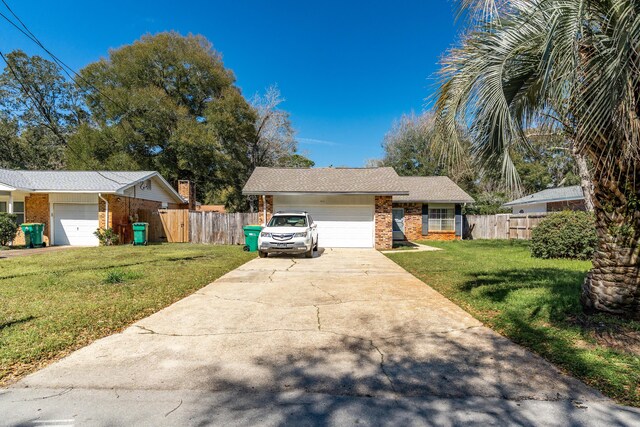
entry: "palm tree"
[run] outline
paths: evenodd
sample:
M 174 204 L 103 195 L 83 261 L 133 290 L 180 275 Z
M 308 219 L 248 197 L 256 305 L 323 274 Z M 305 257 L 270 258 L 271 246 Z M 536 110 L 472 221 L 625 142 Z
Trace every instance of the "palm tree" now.
M 527 144 L 523 130 L 532 126 L 563 132 L 572 140 L 577 153 L 588 158 L 592 174 L 594 205 L 599 243 L 593 259 L 593 265 L 584 282 L 581 300 L 586 312 L 602 311 L 640 319 L 640 0 L 462 0 L 463 10 L 475 17 L 459 45 L 448 52 L 443 62 L 436 109 L 439 124 L 446 133 L 449 159 L 462 158 L 465 154 L 457 137 L 456 126 L 467 126 L 472 137 L 471 155 L 483 166 L 500 167 L 508 183 L 517 188 L 519 180 L 510 155 L 517 146 Z

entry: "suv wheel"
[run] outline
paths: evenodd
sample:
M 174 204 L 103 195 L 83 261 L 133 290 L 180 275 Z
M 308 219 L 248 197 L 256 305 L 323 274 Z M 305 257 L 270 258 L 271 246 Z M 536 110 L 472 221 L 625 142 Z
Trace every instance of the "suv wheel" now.
M 262 258 L 266 258 L 268 254 L 267 253 L 262 251 L 258 251 L 259 257 Z

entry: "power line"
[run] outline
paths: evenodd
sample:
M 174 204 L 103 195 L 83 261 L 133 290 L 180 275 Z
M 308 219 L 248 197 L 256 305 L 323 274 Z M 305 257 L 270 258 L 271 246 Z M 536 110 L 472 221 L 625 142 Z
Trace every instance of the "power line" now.
M 128 107 L 121 105 L 68 65 L 47 48 L 44 45 L 11 8 L 5 0 L 0 0 L 11 14 L 22 26 L 22 28 L 12 20 L 0 11 L 0 16 L 46 52 L 62 70 L 79 88 L 85 90 L 82 86 L 67 70 L 71 71 L 77 77 L 87 84 L 87 86 L 94 89 L 99 94 L 114 105 L 122 110 L 124 114 L 121 123 L 126 123 L 134 133 L 139 133 L 129 121 L 124 119 L 124 115 L 129 111 Z M 82 161 L 88 166 L 90 165 L 68 146 L 65 141 L 66 146 Z M 21 87 L 27 92 L 27 88 L 20 81 L 12 69 L 12 73 L 20 83 Z M 98 103 L 97 105 L 108 117 L 108 113 L 103 105 Z M 174 159 L 170 159 L 179 170 L 180 168 L 178 164 Z M 2 54 L 2 57 L 7 64 L 11 68 L 6 58 Z M 44 110 L 43 106 L 33 98 L 38 104 Z M 46 121 L 51 120 L 45 116 Z M 118 143 L 118 141 L 114 139 L 114 142 Z M 39 110 L 43 115 L 45 113 Z
M 106 94 L 83 76 L 77 72 L 63 61 L 47 48 L 43 44 L 11 8 L 5 0 L 0 0 L 16 20 L 21 24 L 23 28 L 21 28 L 12 20 L 0 11 L 0 16 L 46 52 L 62 69 L 65 73 L 76 85 L 82 89 L 82 85 L 69 73 L 69 71 L 79 78 L 90 87 L 92 88 L 106 99 L 118 107 L 124 110 L 128 110 Z

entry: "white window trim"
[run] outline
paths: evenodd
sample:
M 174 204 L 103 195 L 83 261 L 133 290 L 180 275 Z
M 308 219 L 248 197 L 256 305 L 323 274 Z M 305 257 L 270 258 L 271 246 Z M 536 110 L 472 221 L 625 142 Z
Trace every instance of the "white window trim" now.
M 431 206 L 430 204 L 428 215 L 428 227 L 429 231 L 444 232 L 455 232 L 455 205 L 439 205 Z M 438 212 L 439 218 L 432 218 L 432 212 L 437 211 L 441 211 L 446 210 L 445 216 L 442 218 L 442 212 Z
M 11 204 L 12 211 L 11 213 L 15 215 L 22 215 L 22 222 L 19 222 L 20 225 L 26 221 L 26 205 L 24 201 L 13 201 Z M 22 203 L 22 210 L 17 212 L 16 208 L 16 204 L 18 203 Z

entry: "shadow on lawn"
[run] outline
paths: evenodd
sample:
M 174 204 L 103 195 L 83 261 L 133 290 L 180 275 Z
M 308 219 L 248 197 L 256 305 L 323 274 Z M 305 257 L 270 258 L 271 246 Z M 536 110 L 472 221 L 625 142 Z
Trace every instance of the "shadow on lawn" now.
M 582 310 L 579 300 L 582 285 L 586 272 L 557 268 L 526 268 L 519 270 L 504 270 L 480 274 L 463 283 L 459 289 L 465 293 L 473 295 L 481 312 L 488 307 L 497 309 L 488 317 L 489 325 L 497 328 L 516 342 L 525 346 L 544 356 L 549 360 L 569 369 L 575 374 L 590 381 L 604 391 L 629 404 L 638 404 L 640 389 L 637 384 L 633 386 L 634 379 L 629 377 L 630 388 L 627 396 L 620 396 L 620 386 L 613 383 L 620 380 L 612 377 L 608 371 L 611 366 L 607 363 L 594 363 L 593 356 L 595 345 L 590 343 L 594 337 L 593 330 L 588 325 L 592 323 Z M 604 318 L 600 325 L 609 332 L 611 342 L 620 343 L 617 335 L 626 333 L 623 327 L 612 329 L 618 318 L 608 319 Z M 610 345 L 599 341 L 601 351 L 616 349 L 615 345 Z M 620 351 L 629 353 L 628 349 L 616 348 Z M 488 305 L 482 304 L 483 298 Z
M 584 280 L 586 272 L 557 268 L 527 268 L 515 270 L 499 270 L 494 272 L 475 275 L 460 286 L 460 290 L 473 293 L 489 299 L 493 302 L 503 302 L 513 293 L 522 290 L 533 290 L 538 289 L 553 297 L 544 301 L 552 303 L 556 309 L 567 308 L 568 298 L 577 303 L 570 304 L 572 309 L 576 308 L 581 286 Z
M 0 322 L 0 331 L 1 331 L 7 328 L 25 323 L 26 323 L 36 318 L 35 316 L 31 315 L 18 319 L 14 319 Z

